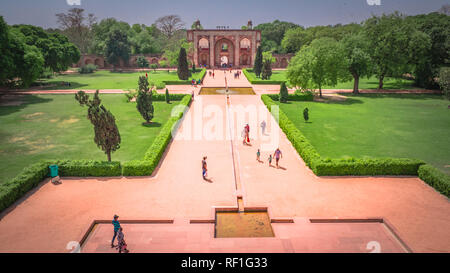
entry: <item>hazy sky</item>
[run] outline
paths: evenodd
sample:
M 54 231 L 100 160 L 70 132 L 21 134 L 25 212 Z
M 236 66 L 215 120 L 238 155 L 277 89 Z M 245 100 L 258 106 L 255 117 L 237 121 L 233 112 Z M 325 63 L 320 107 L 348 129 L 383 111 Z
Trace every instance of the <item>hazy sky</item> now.
M 219 25 L 234 28 L 239 28 L 251 19 L 254 25 L 266 22 L 270 22 L 276 19 L 292 22 L 305 26 L 324 25 L 341 23 L 360 22 L 374 14 L 390 13 L 397 10 L 405 14 L 412 15 L 437 11 L 443 4 L 449 4 L 450 0 L 0 0 L 0 15 L 4 17 L 8 24 L 31 24 L 46 27 L 57 27 L 55 13 L 65 12 L 72 7 L 80 7 L 90 13 L 94 13 L 99 20 L 104 18 L 111 17 L 133 24 L 138 23 L 150 25 L 160 16 L 171 14 L 179 14 L 188 28 L 197 17 L 205 28 L 215 28 Z M 81 2 L 81 6 L 69 6 L 68 2 Z M 378 2 L 382 5 L 369 5 L 368 2 Z

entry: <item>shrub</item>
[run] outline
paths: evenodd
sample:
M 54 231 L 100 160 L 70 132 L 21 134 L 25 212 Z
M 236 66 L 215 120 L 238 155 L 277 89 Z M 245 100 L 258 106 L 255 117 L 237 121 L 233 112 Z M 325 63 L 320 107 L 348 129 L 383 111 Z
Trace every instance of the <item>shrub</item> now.
M 97 66 L 93 64 L 87 64 L 89 65 L 81 66 L 82 67 L 78 68 L 78 72 L 81 74 L 85 74 L 92 73 L 97 70 Z
M 124 162 L 122 165 L 122 175 L 125 176 L 147 176 L 151 175 L 154 169 L 151 162 L 150 161 L 140 160 L 134 160 L 132 161 Z
M 288 94 L 287 99 L 287 101 L 312 101 L 314 100 L 314 96 L 313 93 L 308 91 L 309 92 L 290 94 Z M 269 94 L 268 96 L 273 100 L 275 101 L 279 101 L 279 94 Z
M 21 173 L 11 180 L 4 183 L 0 185 L 0 211 L 2 211 L 11 205 L 17 200 L 26 194 L 30 190 L 42 182 L 49 172 L 48 166 L 50 165 L 44 162 L 40 162 L 31 165 L 23 169 Z
M 439 170 L 427 164 L 420 166 L 418 172 L 419 178 L 434 188 L 441 193 L 449 198 L 450 198 L 450 176 L 443 173 Z
M 289 96 L 288 92 L 285 82 L 283 82 L 282 84 L 281 82 L 279 96 L 279 101 L 283 103 L 286 103 L 288 99 L 288 94 Z
M 79 177 L 86 177 L 90 176 L 95 177 L 121 176 L 122 172 L 120 162 L 116 161 L 108 161 L 86 160 L 58 160 L 56 161 L 46 161 L 47 165 L 54 164 L 58 165 L 58 171 L 60 176 L 66 177 L 70 176 Z
M 138 58 L 137 56 L 136 62 L 138 67 L 141 68 L 147 68 L 149 67 L 149 63 L 147 59 L 143 56 L 139 56 Z
M 309 109 L 306 107 L 303 112 L 303 116 L 306 123 L 309 119 Z

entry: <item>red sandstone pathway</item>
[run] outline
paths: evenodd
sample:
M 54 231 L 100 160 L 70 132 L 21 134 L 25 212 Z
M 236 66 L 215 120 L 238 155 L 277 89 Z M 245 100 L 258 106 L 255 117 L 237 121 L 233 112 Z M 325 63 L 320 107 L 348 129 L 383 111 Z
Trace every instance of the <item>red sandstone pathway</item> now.
M 378 227 L 355 225 L 340 225 L 304 224 L 306 218 L 357 218 L 380 217 L 388 219 L 402 239 L 416 252 L 450 252 L 450 208 L 448 199 L 416 177 L 316 177 L 305 165 L 276 123 L 270 122 L 270 114 L 264 107 L 258 96 L 230 96 L 231 110 L 241 107 L 263 109 L 259 118 L 267 119 L 270 136 L 258 137 L 257 121 L 248 118 L 237 120 L 231 127 L 238 135 L 247 120 L 251 127 L 252 146 L 244 146 L 239 137 L 233 141 L 234 159 L 232 155 L 231 142 L 223 138 L 211 139 L 202 135 L 193 140 L 179 139 L 180 135 L 187 135 L 190 127 L 190 114 L 203 113 L 192 118 L 204 124 L 203 130 L 227 132 L 226 112 L 226 101 L 224 96 L 197 96 L 182 124 L 175 140 L 171 143 L 159 169 L 154 177 L 90 178 L 63 178 L 60 186 L 45 182 L 0 216 L 0 252 L 67 252 L 66 246 L 69 241 L 79 241 L 94 219 L 110 219 L 112 215 L 119 214 L 121 220 L 174 219 L 172 228 L 164 229 L 137 225 L 129 226 L 128 242 L 137 251 L 146 252 L 183 251 L 202 252 L 215 251 L 237 252 L 270 251 L 276 252 L 343 251 L 366 251 L 364 242 L 373 237 L 382 244 L 382 251 L 401 251 L 390 235 Z M 294 224 L 273 224 L 276 237 L 268 239 L 212 239 L 212 224 L 187 224 L 190 219 L 214 219 L 214 207 L 236 207 L 237 194 L 243 195 L 245 207 L 267 207 L 271 218 L 294 218 Z M 256 148 L 271 141 L 279 130 L 280 139 L 279 146 L 283 153 L 282 169 L 268 167 L 267 162 L 268 151 L 262 150 L 262 163 L 256 162 Z M 100 225 L 97 233 L 93 233 L 85 245 L 86 251 L 107 251 L 104 246 L 109 238 L 107 228 Z M 213 183 L 203 182 L 200 172 L 200 162 L 203 155 L 208 155 L 209 176 L 213 179 Z M 236 191 L 233 169 L 233 158 L 237 164 L 237 176 L 241 190 Z M 222 121 L 220 125 L 211 122 L 216 115 Z M 205 84 L 212 86 L 216 83 L 206 79 Z

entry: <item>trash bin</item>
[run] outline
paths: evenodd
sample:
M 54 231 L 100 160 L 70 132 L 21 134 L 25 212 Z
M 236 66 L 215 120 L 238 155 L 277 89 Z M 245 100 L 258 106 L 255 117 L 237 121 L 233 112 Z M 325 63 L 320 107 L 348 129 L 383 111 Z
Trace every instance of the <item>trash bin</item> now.
M 58 166 L 56 165 L 50 165 L 49 167 L 50 171 L 50 175 L 51 177 L 55 177 L 58 176 Z

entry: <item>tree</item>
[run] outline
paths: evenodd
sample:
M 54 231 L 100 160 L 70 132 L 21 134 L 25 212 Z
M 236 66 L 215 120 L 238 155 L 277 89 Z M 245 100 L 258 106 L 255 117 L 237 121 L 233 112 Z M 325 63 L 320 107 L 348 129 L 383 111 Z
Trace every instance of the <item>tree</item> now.
M 170 98 L 168 89 L 166 87 L 165 93 L 165 97 L 166 103 L 170 103 Z
M 282 48 L 287 52 L 290 53 L 294 53 L 301 49 L 302 46 L 309 44 L 312 40 L 312 38 L 310 34 L 302 27 L 299 27 L 287 30 L 281 43 Z
M 303 112 L 303 115 L 305 122 L 308 122 L 309 118 L 309 109 L 306 107 Z
M 286 103 L 288 99 L 288 90 L 286 86 L 286 83 L 284 82 L 282 82 L 280 86 L 279 99 L 280 102 L 282 103 Z
M 369 51 L 375 66 L 375 74 L 379 81 L 379 89 L 383 89 L 383 81 L 386 76 L 400 76 L 405 72 L 408 61 L 408 32 L 410 29 L 404 21 L 403 16 L 397 13 L 386 15 L 379 17 L 374 16 L 365 21 L 364 28 L 364 32 L 369 42 Z
M 153 119 L 154 115 L 154 108 L 152 104 L 152 93 L 149 87 L 149 83 L 147 77 L 143 76 L 139 77 L 138 95 L 136 101 L 137 102 L 136 106 L 139 112 L 146 122 L 148 124 Z
M 163 33 L 170 39 L 174 34 L 176 31 L 181 29 L 184 25 L 184 24 L 181 19 L 178 15 L 168 15 L 158 18 L 155 22 L 157 26 L 161 31 Z
M 70 42 L 66 36 L 58 33 L 48 33 L 40 27 L 29 25 L 16 25 L 12 27 L 18 30 L 26 37 L 26 43 L 31 46 L 36 46 L 41 52 L 44 58 L 44 67 L 54 72 L 66 71 L 72 64 L 78 62 L 80 56 L 80 52 L 76 45 Z
M 188 80 L 189 76 L 189 72 L 187 59 L 186 52 L 185 48 L 181 47 L 179 52 L 178 59 L 178 67 L 177 71 L 178 77 L 180 80 Z
M 27 37 L 21 32 L 18 29 L 9 27 L 3 20 L 3 17 L 0 17 L 0 47 L 1 51 L 0 66 L 0 84 L 4 85 L 8 83 L 16 83 L 17 78 L 20 80 L 18 84 L 26 88 L 40 76 L 44 68 L 44 58 L 40 50 L 35 45 L 29 45 L 26 43 Z
M 443 92 L 445 97 L 450 100 L 450 67 L 444 67 L 440 69 L 439 80 L 439 84 Z
M 281 46 L 281 42 L 286 32 L 290 29 L 298 27 L 299 26 L 293 23 L 276 20 L 270 23 L 265 23 L 257 25 L 254 29 L 261 30 L 261 45 L 264 51 L 272 51 L 276 53 L 286 53 Z
M 128 41 L 128 37 L 126 33 L 119 30 L 120 29 L 115 29 L 110 33 L 106 43 L 105 55 L 107 59 L 108 63 L 113 65 L 114 71 L 121 58 L 125 62 L 127 62 L 129 58 L 130 52 L 130 46 Z
M 101 150 L 105 152 L 109 161 L 111 161 L 111 153 L 119 149 L 120 147 L 121 139 L 119 131 L 115 121 L 115 118 L 112 113 L 103 106 L 99 97 L 99 91 L 97 90 L 92 100 L 89 100 L 89 96 L 83 91 L 79 91 L 75 96 L 75 98 L 80 104 L 80 106 L 88 106 L 88 113 L 87 117 L 91 122 L 94 127 L 94 132 L 95 134 L 94 141 Z
M 347 58 L 348 70 L 354 80 L 353 94 L 359 94 L 359 81 L 360 77 L 368 77 L 372 74 L 372 70 L 370 54 L 368 52 L 368 43 L 366 39 L 363 35 L 359 34 L 349 34 L 341 40 L 346 60 Z
M 331 38 L 321 38 L 315 40 L 308 46 L 303 47 L 291 60 L 288 66 L 287 73 L 287 78 L 293 85 L 298 86 L 304 90 L 314 88 L 318 88 L 320 93 L 320 97 L 322 97 L 322 88 L 324 85 L 335 86 L 340 79 L 346 79 L 348 76 L 348 65 L 344 57 L 344 52 L 342 46 L 338 42 Z
M 147 59 L 143 56 L 139 56 L 138 58 L 137 56 L 136 62 L 139 68 L 147 68 L 149 67 L 149 63 Z
M 76 8 L 70 8 L 67 13 L 60 13 L 56 14 L 57 20 L 64 34 L 68 37 L 70 42 L 74 43 L 79 49 L 83 53 L 87 53 L 92 43 L 92 26 L 95 24 L 96 20 L 95 16 L 92 14 L 84 15 L 84 9 Z
M 430 38 L 431 46 L 426 55 L 420 57 L 421 62 L 416 62 L 413 73 L 414 73 L 415 83 L 419 86 L 429 88 L 438 88 L 437 84 L 434 79 L 438 78 L 440 67 L 447 66 L 449 62 L 450 46 L 450 21 L 448 15 L 436 13 L 425 14 L 405 17 L 406 25 L 413 26 L 417 32 L 418 31 L 425 33 Z M 426 42 L 421 42 L 421 44 L 416 44 L 416 46 L 423 48 L 423 43 L 426 44 Z M 411 44 L 410 48 L 414 49 L 412 40 L 410 43 Z M 415 37 L 420 38 L 420 34 L 416 34 Z M 410 51 L 410 56 L 414 54 L 414 51 Z M 424 36 L 422 39 L 427 40 Z
M 261 77 L 260 76 L 262 69 L 263 62 L 262 49 L 260 45 L 257 49 L 256 57 L 255 58 L 253 71 L 256 75 L 257 77 Z
M 195 20 L 191 26 L 191 29 L 195 30 L 193 29 L 202 30 L 203 28 L 203 26 L 201 24 L 199 19 L 196 20 L 196 22 Z
M 263 62 L 263 67 L 261 75 L 262 80 L 269 80 L 272 74 L 272 67 L 271 69 L 272 60 L 270 59 L 265 59 Z
M 113 18 L 107 18 L 100 21 L 99 23 L 95 23 L 92 27 L 92 34 L 93 38 L 92 45 L 92 53 L 104 55 L 106 54 L 106 42 L 108 41 L 111 34 L 114 30 L 118 30 L 123 33 L 126 33 L 129 39 L 133 38 L 129 36 L 134 34 L 129 24 L 125 22 L 119 21 Z

